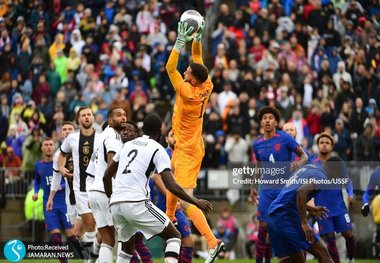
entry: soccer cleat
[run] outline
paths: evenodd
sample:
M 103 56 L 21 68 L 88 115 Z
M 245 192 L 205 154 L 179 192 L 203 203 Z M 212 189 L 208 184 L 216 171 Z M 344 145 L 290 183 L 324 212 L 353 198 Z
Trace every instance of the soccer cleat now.
M 225 251 L 225 243 L 220 240 L 218 240 L 218 243 L 216 247 L 214 248 L 209 249 L 208 257 L 207 258 L 205 262 L 206 263 L 210 263 L 214 262 L 220 252 Z

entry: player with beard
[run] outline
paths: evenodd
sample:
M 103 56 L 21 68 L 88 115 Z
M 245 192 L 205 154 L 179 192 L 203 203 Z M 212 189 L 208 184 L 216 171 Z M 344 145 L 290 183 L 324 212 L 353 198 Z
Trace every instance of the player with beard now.
M 328 209 L 327 218 L 323 219 L 318 219 L 319 233 L 326 243 L 329 252 L 334 262 L 334 263 L 341 262 L 336 244 L 335 232 L 342 234 L 346 241 L 347 254 L 348 262 L 353 262 L 356 250 L 356 242 L 352 230 L 352 225 L 350 217 L 343 198 L 342 185 L 337 185 L 327 191 L 322 191 L 315 196 L 314 201 L 315 205 L 319 206 L 323 206 Z M 325 161 L 330 158 L 335 142 L 334 138 L 329 133 L 321 133 L 317 139 L 318 153 L 318 157 L 312 162 L 317 165 L 322 166 Z M 353 203 L 353 190 L 352 183 L 350 180 L 346 187 L 348 195 L 348 202 Z M 347 170 L 344 165 L 343 174 L 339 177 L 347 177 Z
M 86 172 L 87 167 L 90 161 L 92 154 L 97 148 L 101 139 L 101 135 L 95 132 L 95 130 L 92 126 L 94 122 L 94 117 L 90 107 L 80 107 L 77 113 L 77 120 L 80 126 L 80 129 L 68 135 L 60 148 L 61 152 L 58 159 L 59 168 L 59 172 L 64 176 L 73 178 L 73 186 L 77 212 L 81 217 L 85 230 L 85 234 L 80 237 L 81 242 L 87 243 L 87 247 L 94 242 L 96 238 L 96 234 L 95 221 L 91 210 L 88 206 L 88 195 L 86 186 L 91 185 L 94 179 L 94 177 Z M 67 154 L 72 153 L 74 167 L 73 172 L 69 171 L 65 166 L 67 159 Z M 94 250 L 91 252 L 98 255 L 98 251 Z
M 253 143 L 253 149 L 257 162 L 255 172 L 255 178 L 261 177 L 262 180 L 281 179 L 288 179 L 293 171 L 305 164 L 308 160 L 307 155 L 293 137 L 282 131 L 276 130 L 277 125 L 280 121 L 280 113 L 276 108 L 267 106 L 260 109 L 258 113 L 258 118 L 260 125 L 265 134 L 259 136 Z M 259 193 L 257 191 L 257 184 L 252 184 L 251 197 L 253 205 L 258 205 L 257 217 L 259 221 L 259 230 L 256 251 L 256 262 L 261 263 L 265 255 L 266 262 L 270 262 L 271 254 L 271 250 L 270 245 L 267 241 L 267 225 L 268 209 L 273 201 L 277 197 L 281 190 L 282 186 L 270 184 L 265 184 L 260 186 Z M 284 173 L 280 173 L 274 176 L 270 173 L 259 173 L 260 169 L 268 171 L 283 169 Z M 292 152 L 296 153 L 300 159 L 292 162 Z
M 115 241 L 115 231 L 112 220 L 112 216 L 109 210 L 109 201 L 104 191 L 103 180 L 104 173 L 110 160 L 112 159 L 116 152 L 120 150 L 122 146 L 122 142 L 120 134 L 126 125 L 127 119 L 127 114 L 124 108 L 116 107 L 109 110 L 108 115 L 108 125 L 102 133 L 102 138 L 98 147 L 92 156 L 87 172 L 95 177 L 94 182 L 87 188 L 89 204 L 92 211 L 101 240 L 101 244 L 99 252 L 99 262 L 112 262 L 113 258 L 113 248 Z

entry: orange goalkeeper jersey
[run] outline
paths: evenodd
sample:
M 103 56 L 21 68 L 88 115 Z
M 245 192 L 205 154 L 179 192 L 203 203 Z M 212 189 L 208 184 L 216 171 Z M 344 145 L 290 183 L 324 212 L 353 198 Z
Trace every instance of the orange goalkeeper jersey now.
M 203 145 L 202 135 L 203 121 L 203 117 L 213 86 L 210 77 L 199 87 L 194 87 L 189 83 L 184 81 L 181 75 L 176 69 L 179 55 L 179 52 L 173 49 L 170 56 L 166 67 L 171 81 L 176 92 L 176 99 L 173 112 L 172 125 L 175 141 L 176 139 L 176 148 L 186 148 L 186 151 L 192 152 L 197 150 L 201 144 Z M 192 52 L 194 62 L 203 64 L 201 48 L 200 42 L 193 41 Z

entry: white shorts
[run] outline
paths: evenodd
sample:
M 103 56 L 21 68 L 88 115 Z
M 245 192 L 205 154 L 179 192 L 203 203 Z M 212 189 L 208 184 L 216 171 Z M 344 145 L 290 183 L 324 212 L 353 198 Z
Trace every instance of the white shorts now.
M 168 225 L 170 221 L 166 214 L 164 213 L 151 202 L 149 201 L 142 201 L 140 202 L 126 202 L 113 204 L 111 207 L 111 212 L 113 219 L 114 224 L 118 234 L 118 240 L 122 242 L 126 242 L 137 232 L 143 233 L 144 237 L 148 240 L 154 236 L 161 233 Z
M 107 226 L 113 226 L 112 216 L 110 211 L 109 204 L 109 200 L 105 193 L 102 193 L 98 191 L 90 191 L 88 194 L 88 198 L 90 206 L 91 209 L 96 223 L 97 228 L 101 228 Z
M 67 205 L 67 214 L 72 225 L 74 226 L 75 222 L 76 219 L 78 214 L 76 208 L 76 206 L 75 205 L 71 205 L 69 202 Z
M 92 212 L 88 205 L 88 196 L 87 192 L 83 192 L 76 190 L 74 190 L 76 205 L 76 209 L 78 214 L 81 215 L 85 214 L 92 213 Z

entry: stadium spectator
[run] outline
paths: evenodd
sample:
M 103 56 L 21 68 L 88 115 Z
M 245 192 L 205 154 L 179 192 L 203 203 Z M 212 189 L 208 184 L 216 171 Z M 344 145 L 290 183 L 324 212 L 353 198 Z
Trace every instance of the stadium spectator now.
M 24 142 L 25 138 L 23 134 L 19 134 L 17 131 L 17 129 L 16 125 L 12 124 L 9 128 L 7 136 L 5 141 L 7 146 L 11 146 L 15 152 L 13 153 L 21 159 L 23 154 L 22 151 L 22 146 Z
M 258 227 L 259 227 L 258 223 L 256 219 L 256 215 L 253 215 L 251 218 L 250 222 L 247 224 L 246 233 L 247 238 L 246 245 L 246 252 L 249 258 L 251 259 L 255 257 L 256 249 L 254 246 L 256 246 L 256 242 L 258 237 Z
M 352 151 L 352 141 L 350 137 L 349 131 L 344 127 L 344 123 L 342 119 L 338 118 L 335 122 L 335 128 L 333 132 L 333 135 L 336 142 L 334 146 L 333 150 L 338 153 L 342 160 L 346 161 L 350 160 L 350 156 Z

